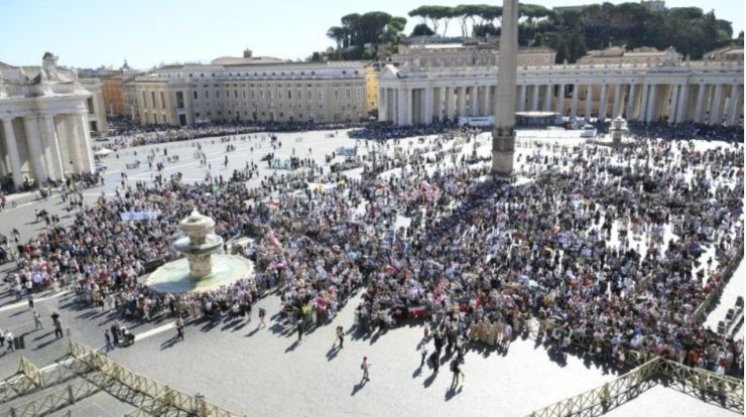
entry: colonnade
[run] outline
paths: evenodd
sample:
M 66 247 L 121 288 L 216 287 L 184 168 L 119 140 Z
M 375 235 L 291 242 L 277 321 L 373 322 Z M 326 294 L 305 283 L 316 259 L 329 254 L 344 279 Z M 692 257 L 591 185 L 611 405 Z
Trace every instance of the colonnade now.
M 39 114 L 11 115 L 0 118 L 2 126 L 0 130 L 0 172 L 5 176 L 11 173 L 15 186 L 19 187 L 26 179 L 43 183 L 49 180 L 63 180 L 68 173 L 89 173 L 95 170 L 94 160 L 88 128 L 87 111 L 78 112 L 61 114 Z
M 517 85 L 516 112 L 551 112 L 572 118 L 589 118 L 609 119 L 620 115 L 628 120 L 651 122 L 660 121 L 672 124 L 688 122 L 731 125 L 738 124 L 743 114 L 744 92 L 743 79 L 728 83 L 704 79 L 698 83 L 679 81 L 666 82 L 662 80 L 637 82 L 598 82 L 564 81 L 537 83 L 524 81 Z M 495 96 L 496 85 L 485 82 L 470 84 L 460 83 L 440 84 L 436 82 L 388 87 L 382 83 L 379 92 L 379 120 L 392 122 L 396 125 L 424 124 L 462 117 L 488 117 L 494 115 L 494 106 L 500 105 Z

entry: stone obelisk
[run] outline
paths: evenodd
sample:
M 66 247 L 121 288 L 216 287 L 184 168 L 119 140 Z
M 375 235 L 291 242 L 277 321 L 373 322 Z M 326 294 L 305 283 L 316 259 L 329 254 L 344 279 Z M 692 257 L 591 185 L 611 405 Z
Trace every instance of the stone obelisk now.
M 512 176 L 515 144 L 515 131 L 514 133 L 516 90 L 517 66 L 518 32 L 517 28 L 518 20 L 518 0 L 503 0 L 503 10 L 499 49 L 495 114 L 495 127 L 492 134 L 492 173 L 498 176 L 508 178 Z

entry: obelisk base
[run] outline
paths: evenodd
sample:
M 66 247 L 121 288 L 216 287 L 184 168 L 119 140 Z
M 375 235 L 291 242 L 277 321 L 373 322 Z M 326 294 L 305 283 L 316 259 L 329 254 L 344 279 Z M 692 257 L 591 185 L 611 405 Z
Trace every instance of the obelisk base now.
M 513 128 L 497 128 L 493 131 L 492 150 L 492 174 L 505 179 L 510 179 L 513 175 L 514 154 L 515 146 L 515 137 Z

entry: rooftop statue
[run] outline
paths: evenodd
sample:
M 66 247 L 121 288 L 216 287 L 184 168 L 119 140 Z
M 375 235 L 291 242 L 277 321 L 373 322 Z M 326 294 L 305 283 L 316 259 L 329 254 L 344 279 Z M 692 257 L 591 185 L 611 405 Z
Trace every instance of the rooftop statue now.
M 72 82 L 76 81 L 77 77 L 75 74 L 69 75 L 59 71 L 57 65 L 58 57 L 50 52 L 45 52 L 42 59 L 42 63 L 40 73 L 32 80 L 31 84 L 42 84 L 60 82 Z

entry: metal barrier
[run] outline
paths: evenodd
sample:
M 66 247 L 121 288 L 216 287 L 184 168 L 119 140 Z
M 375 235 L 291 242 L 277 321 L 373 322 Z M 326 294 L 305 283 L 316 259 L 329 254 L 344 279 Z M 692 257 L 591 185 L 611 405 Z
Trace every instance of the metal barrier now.
M 691 368 L 675 362 L 656 357 L 626 374 L 597 388 L 566 399 L 531 413 L 528 417 L 568 417 L 572 416 L 595 417 L 636 398 L 642 393 L 659 383 L 689 394 L 696 394 L 702 400 L 708 402 L 716 402 L 722 407 L 742 414 L 744 409 L 744 388 L 743 381 L 732 377 L 720 375 L 701 369 Z
M 730 264 L 722 273 L 722 280 L 716 289 L 706 296 L 702 303 L 697 307 L 693 315 L 694 319 L 701 324 L 707 319 L 707 315 L 715 308 L 720 301 L 723 292 L 727 284 L 734 274 L 738 266 L 744 258 L 744 244 L 743 239 L 739 236 L 737 245 L 735 247 L 735 257 L 733 257 Z
M 142 393 L 164 405 L 190 413 L 194 413 L 199 417 L 239 417 L 236 414 L 204 401 L 204 399 L 189 395 L 162 384 L 152 379 L 136 373 L 118 364 L 104 355 L 85 346 L 70 338 L 68 342 L 70 354 L 90 367 L 99 371 L 132 390 Z
M 39 368 L 34 365 L 27 359 L 22 355 L 20 359 L 19 373 L 21 373 L 34 383 L 37 387 L 41 387 L 43 385 L 43 381 L 42 374 Z
M 35 417 L 47 414 L 71 405 L 80 400 L 101 391 L 99 387 L 84 380 L 72 384 L 41 397 L 13 407 L 0 415 L 14 417 Z

